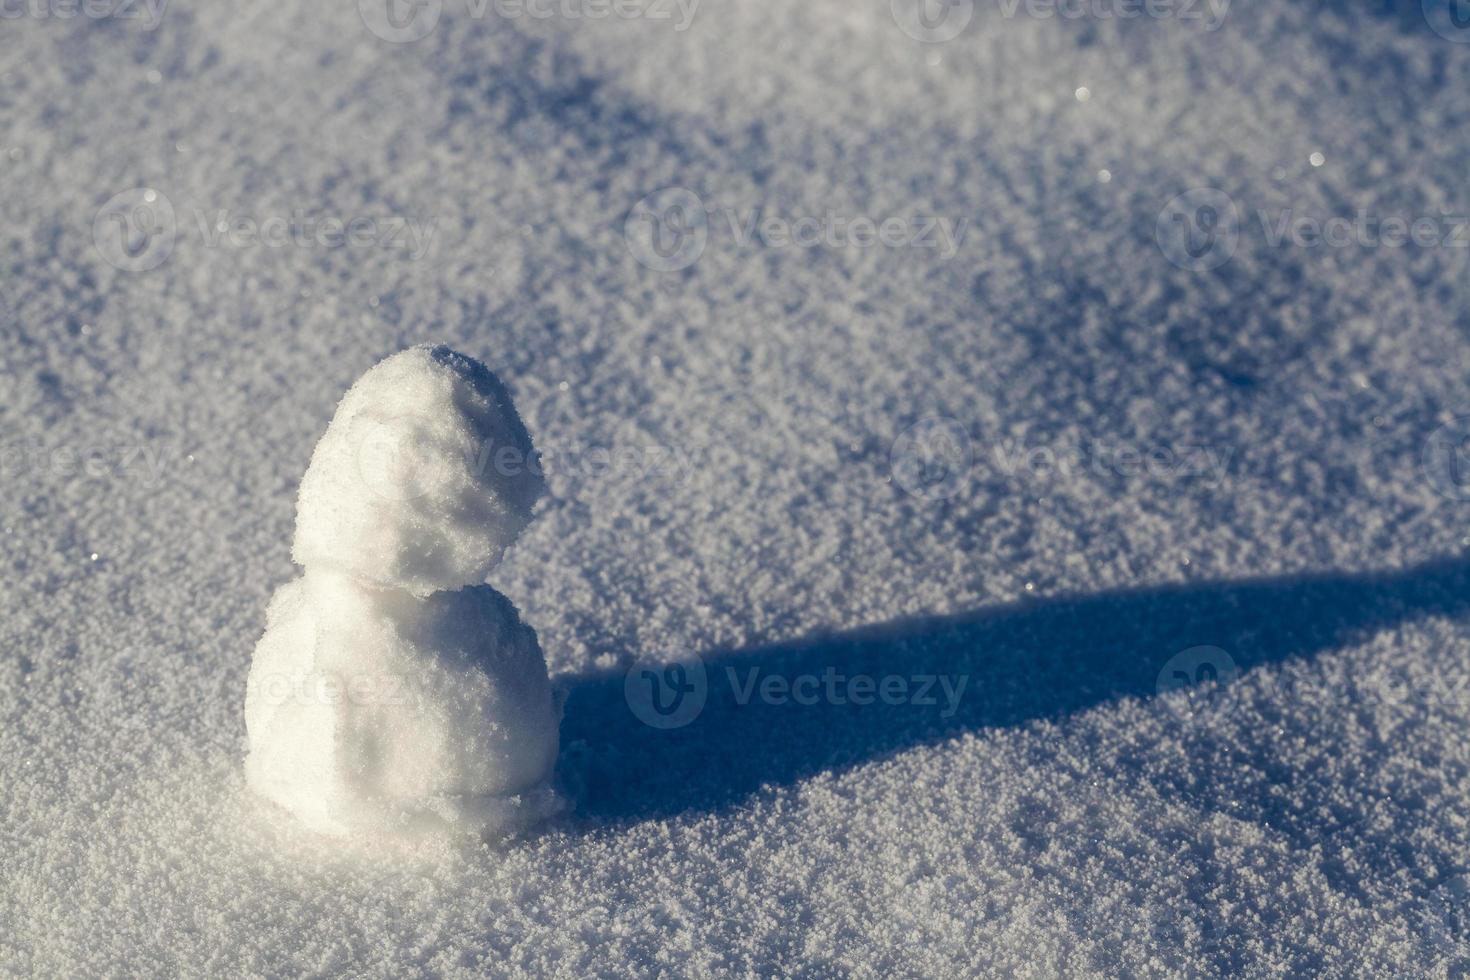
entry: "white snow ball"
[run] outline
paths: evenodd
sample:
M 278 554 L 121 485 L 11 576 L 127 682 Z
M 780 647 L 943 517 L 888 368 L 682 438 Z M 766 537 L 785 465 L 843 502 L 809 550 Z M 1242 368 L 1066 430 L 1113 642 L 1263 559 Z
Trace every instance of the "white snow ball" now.
M 278 590 L 268 609 L 267 628 L 256 649 L 248 683 L 245 712 L 250 749 L 246 764 L 247 782 L 256 792 L 289 810 L 315 831 L 337 835 L 378 832 L 397 835 L 451 832 L 504 835 L 521 829 L 561 807 L 549 781 L 558 749 L 560 711 L 534 631 L 521 622 L 511 601 L 486 585 L 419 598 L 401 590 L 371 587 L 344 575 L 314 569 Z
M 419 346 L 395 354 L 373 367 L 348 390 L 315 451 L 299 490 L 293 558 L 303 566 L 337 569 L 368 580 L 422 594 L 480 583 L 527 524 L 544 485 L 538 456 L 504 386 L 482 363 L 442 346 Z

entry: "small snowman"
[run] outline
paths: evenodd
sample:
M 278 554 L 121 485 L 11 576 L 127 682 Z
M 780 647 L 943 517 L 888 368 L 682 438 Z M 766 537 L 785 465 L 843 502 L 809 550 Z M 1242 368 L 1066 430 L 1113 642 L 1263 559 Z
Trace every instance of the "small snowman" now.
M 369 370 L 345 395 L 314 453 L 299 490 L 293 559 L 305 569 L 301 577 L 279 588 L 269 604 L 266 629 L 255 650 L 245 701 L 248 785 L 320 832 L 336 835 L 454 833 L 501 836 L 513 833 L 562 808 L 550 778 L 557 754 L 560 711 L 536 637 L 507 598 L 483 583 L 487 574 L 527 524 L 544 486 L 534 448 L 502 384 L 481 363 L 444 347 L 419 346 L 393 355 Z

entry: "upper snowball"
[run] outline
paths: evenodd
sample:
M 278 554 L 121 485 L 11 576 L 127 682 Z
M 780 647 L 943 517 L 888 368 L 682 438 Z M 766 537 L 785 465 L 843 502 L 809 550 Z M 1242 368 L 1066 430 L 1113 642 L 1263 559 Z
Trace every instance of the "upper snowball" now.
M 293 558 L 299 565 L 340 570 L 356 577 L 422 595 L 480 583 L 529 521 L 544 484 L 537 455 L 503 385 L 482 363 L 441 346 L 418 346 L 388 357 L 364 374 L 344 396 L 311 461 L 300 488 Z

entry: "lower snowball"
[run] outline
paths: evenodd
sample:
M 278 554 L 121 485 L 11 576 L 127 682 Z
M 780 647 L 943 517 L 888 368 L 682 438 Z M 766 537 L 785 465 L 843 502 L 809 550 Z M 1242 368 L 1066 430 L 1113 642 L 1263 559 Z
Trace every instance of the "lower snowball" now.
M 245 704 L 250 750 L 245 769 L 250 786 L 321 833 L 470 833 L 508 835 L 557 811 L 562 804 L 549 782 L 557 754 L 560 711 L 534 631 L 521 622 L 510 600 L 486 585 L 419 598 L 403 591 L 366 586 L 344 575 L 309 570 L 302 578 L 281 587 L 270 602 L 265 633 L 255 649 Z

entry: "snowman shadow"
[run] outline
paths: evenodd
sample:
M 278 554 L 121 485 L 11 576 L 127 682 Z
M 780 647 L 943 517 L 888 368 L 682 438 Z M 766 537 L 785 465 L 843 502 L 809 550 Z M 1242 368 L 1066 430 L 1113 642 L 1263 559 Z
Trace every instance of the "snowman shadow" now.
M 657 688 L 662 672 L 603 674 L 571 681 L 562 729 L 562 777 L 576 799 L 576 820 L 621 823 L 729 808 L 757 794 L 971 732 L 1062 718 L 1124 697 L 1158 697 L 1161 670 L 1178 651 L 1207 644 L 1227 651 L 1241 676 L 1258 666 L 1311 656 L 1426 615 L 1457 616 L 1470 612 L 1470 559 L 1456 557 L 1392 572 L 1316 574 L 1174 585 L 1026 601 L 954 616 L 922 617 L 746 650 L 717 651 L 689 659 L 703 704 L 667 724 L 648 712 L 647 704 L 670 707 Z M 680 670 L 677 692 L 692 691 L 689 670 Z

